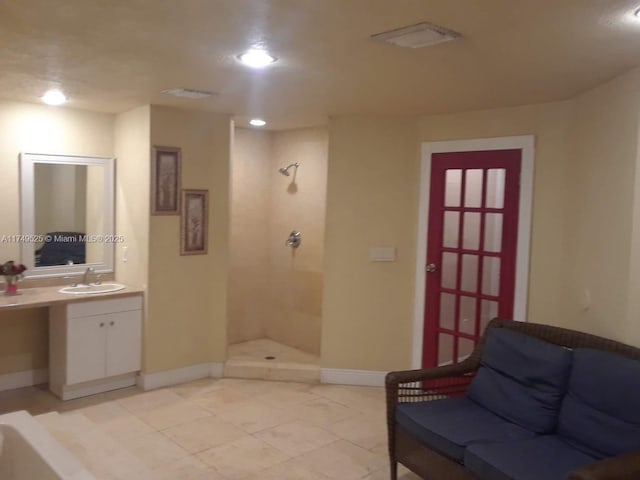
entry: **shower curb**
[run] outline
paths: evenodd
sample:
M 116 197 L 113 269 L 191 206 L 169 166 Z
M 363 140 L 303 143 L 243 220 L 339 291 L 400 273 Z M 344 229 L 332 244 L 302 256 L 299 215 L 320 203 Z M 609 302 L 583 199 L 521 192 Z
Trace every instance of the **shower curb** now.
M 203 363 L 181 368 L 146 374 L 140 374 L 137 380 L 137 385 L 145 391 L 178 384 L 205 378 L 221 378 L 223 370 L 223 363 Z
M 182 368 L 147 374 L 140 374 L 137 380 L 137 385 L 145 391 L 174 385 L 204 378 L 223 378 L 224 363 L 205 363 Z M 320 383 L 360 386 L 370 386 L 379 387 L 384 386 L 385 377 L 387 372 L 381 371 L 321 368 L 320 373 Z

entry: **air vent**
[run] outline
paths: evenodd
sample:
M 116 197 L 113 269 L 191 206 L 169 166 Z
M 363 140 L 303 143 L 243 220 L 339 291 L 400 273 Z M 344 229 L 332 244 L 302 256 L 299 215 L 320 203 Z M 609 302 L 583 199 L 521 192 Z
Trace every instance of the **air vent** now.
M 400 47 L 409 48 L 420 48 L 434 45 L 462 38 L 460 33 L 426 22 L 416 24 L 372 35 L 371 38 L 378 41 L 383 41 Z
M 205 91 L 198 90 L 185 88 L 174 88 L 172 89 L 163 90 L 162 93 L 174 96 L 179 97 L 194 99 L 199 99 L 209 97 L 217 94 L 215 92 Z

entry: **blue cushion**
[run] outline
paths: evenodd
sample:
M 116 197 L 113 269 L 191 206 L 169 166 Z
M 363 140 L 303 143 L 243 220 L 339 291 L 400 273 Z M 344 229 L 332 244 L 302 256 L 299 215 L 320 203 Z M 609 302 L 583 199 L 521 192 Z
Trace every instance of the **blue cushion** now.
M 565 480 L 568 473 L 575 469 L 594 462 L 597 460 L 574 448 L 555 435 L 543 435 L 532 439 L 506 443 L 495 443 L 473 444 L 466 450 L 464 458 L 464 465 L 482 480 Z
M 521 439 L 532 438 L 535 434 L 499 417 L 465 397 L 414 403 L 405 403 L 398 406 L 396 417 L 397 423 L 416 438 L 434 450 L 456 461 L 462 463 L 465 447 L 475 442 L 510 442 Z
M 640 378 L 640 361 L 604 351 L 588 349 L 576 349 L 569 381 L 568 394 L 563 402 L 559 417 L 558 434 L 563 436 L 574 445 L 586 452 L 599 457 L 613 456 L 640 449 L 640 388 L 637 383 Z
M 538 433 L 549 433 L 555 428 L 562 399 L 566 389 L 572 358 L 571 351 L 560 346 L 504 328 L 492 328 L 488 333 L 480 367 L 468 390 L 469 397 L 494 413 L 519 425 Z

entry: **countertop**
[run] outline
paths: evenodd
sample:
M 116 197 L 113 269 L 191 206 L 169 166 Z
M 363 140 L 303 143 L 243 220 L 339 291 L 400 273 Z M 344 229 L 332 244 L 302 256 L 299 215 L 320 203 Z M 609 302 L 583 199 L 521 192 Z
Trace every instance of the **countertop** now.
M 91 294 L 77 295 L 60 293 L 59 291 L 64 285 L 40 287 L 18 289 L 18 294 L 9 296 L 0 293 L 0 311 L 25 308 L 47 307 L 56 304 L 76 303 L 94 300 L 115 298 L 143 294 L 144 289 L 126 286 L 123 290 L 98 294 Z

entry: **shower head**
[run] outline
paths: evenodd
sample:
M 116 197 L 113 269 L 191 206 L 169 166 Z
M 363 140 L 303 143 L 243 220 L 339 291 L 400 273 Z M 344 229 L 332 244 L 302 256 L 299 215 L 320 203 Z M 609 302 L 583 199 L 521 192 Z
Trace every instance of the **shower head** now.
M 290 176 L 289 169 L 292 167 L 298 168 L 300 164 L 297 162 L 296 162 L 284 167 L 282 167 L 278 169 L 279 173 L 280 173 L 286 176 Z

